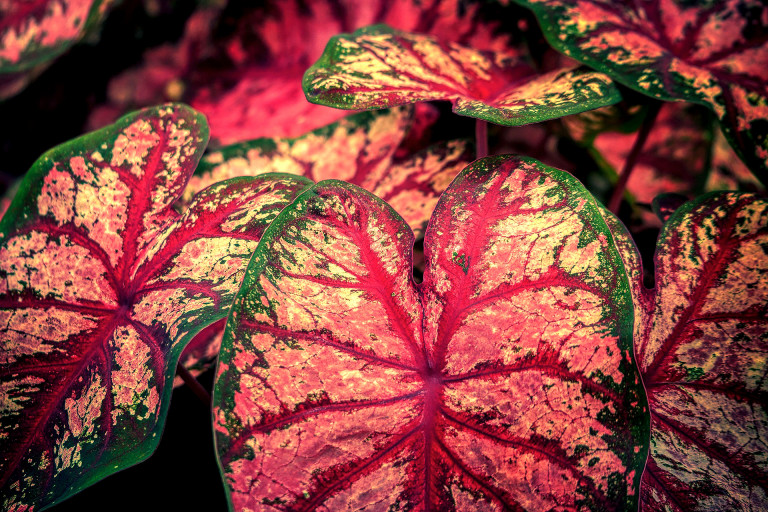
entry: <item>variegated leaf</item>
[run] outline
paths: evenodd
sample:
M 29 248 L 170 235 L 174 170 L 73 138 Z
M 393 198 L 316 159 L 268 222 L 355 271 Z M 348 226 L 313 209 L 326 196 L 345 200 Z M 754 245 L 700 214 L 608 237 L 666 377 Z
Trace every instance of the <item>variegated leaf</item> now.
M 171 208 L 201 156 L 208 134 L 204 117 L 187 107 L 169 104 L 129 115 L 114 125 L 63 144 L 42 156 L 29 171 L 12 205 L 0 223 L 0 406 L 3 414 L 0 420 L 0 486 L 4 511 L 50 506 L 120 469 L 145 459 L 156 448 L 168 407 L 177 360 L 185 344 L 205 326 L 224 316 L 237 290 L 247 262 L 268 222 L 310 182 L 290 176 L 246 178 L 220 183 L 201 192 L 182 215 Z
M 621 98 L 611 80 L 605 75 L 580 68 L 563 68 L 540 76 L 520 54 L 482 52 L 452 43 L 441 42 L 432 36 L 400 32 L 383 25 L 376 25 L 333 37 L 322 56 L 304 75 L 303 86 L 308 99 L 314 103 L 348 109 L 374 109 L 427 100 L 447 100 L 452 102 L 456 113 L 510 126 L 527 124 L 560 117 L 616 103 Z
M 666 223 L 660 235 L 655 258 L 655 290 L 643 288 L 639 258 L 625 229 L 613 218 L 609 219 L 629 272 L 635 304 L 635 348 L 651 408 L 651 450 L 640 490 L 643 512 L 724 511 L 754 511 L 768 508 L 768 363 L 768 199 L 745 193 L 710 193 L 679 207 Z
M 440 195 L 459 171 L 472 160 L 471 149 L 466 142 L 458 140 L 435 145 L 405 158 L 395 158 L 395 152 L 404 140 L 411 121 L 411 109 L 403 107 L 397 109 L 358 113 L 294 139 L 259 139 L 222 148 L 206 156 L 188 185 L 185 198 L 210 184 L 233 176 L 254 175 L 270 172 L 285 172 L 304 176 L 316 182 L 327 179 L 338 179 L 358 185 L 388 201 L 417 233 L 421 235 Z
M 219 457 L 233 510 L 338 510 L 342 509 L 493 510 L 631 510 L 637 508 L 639 483 L 648 444 L 648 416 L 644 393 L 631 350 L 632 303 L 622 264 L 593 198 L 571 176 L 528 159 L 498 157 L 479 160 L 462 172 L 441 198 L 425 235 L 426 272 L 421 286 L 412 281 L 413 235 L 401 218 L 381 200 L 353 185 L 335 181 L 320 182 L 284 210 L 266 232 L 253 257 L 227 323 L 215 387 L 215 425 Z
M 619 82 L 642 93 L 666 100 L 685 100 L 707 105 L 716 113 L 730 142 L 751 169 L 765 183 L 768 179 L 768 30 L 768 6 L 763 0 L 729 0 L 694 2 L 682 0 L 651 0 L 643 2 L 592 0 L 514 0 L 533 9 L 549 42 L 567 55 L 606 73 Z
M 100 22 L 113 0 L 0 0 L 0 73 L 11 73 L 27 70 L 54 58 L 64 52 L 83 37 L 88 29 Z

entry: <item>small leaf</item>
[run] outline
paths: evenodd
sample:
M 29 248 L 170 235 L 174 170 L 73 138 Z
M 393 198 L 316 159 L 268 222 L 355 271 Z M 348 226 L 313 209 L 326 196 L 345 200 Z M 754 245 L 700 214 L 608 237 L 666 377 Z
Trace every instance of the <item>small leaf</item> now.
M 0 383 L 4 412 L 0 421 L 0 485 L 3 509 L 24 510 L 26 506 L 44 508 L 125 467 L 146 459 L 158 444 L 170 398 L 177 360 L 186 343 L 201 329 L 224 316 L 236 292 L 249 257 L 270 220 L 310 182 L 288 175 L 231 180 L 208 188 L 197 196 L 182 215 L 171 208 L 200 158 L 208 135 L 204 117 L 185 106 L 167 105 L 135 113 L 106 128 L 61 145 L 42 156 L 31 168 L 0 226 Z
M 421 235 L 440 195 L 459 171 L 472 160 L 471 149 L 465 141 L 455 141 L 434 145 L 406 158 L 396 158 L 394 154 L 406 136 L 411 120 L 411 108 L 402 108 L 358 113 L 294 139 L 264 138 L 224 147 L 206 156 L 190 181 L 184 196 L 188 197 L 212 183 L 231 177 L 281 171 L 304 176 L 316 182 L 326 179 L 339 179 L 361 186 L 389 202 L 415 231 Z
M 766 464 L 768 429 L 768 365 L 768 200 L 744 193 L 710 193 L 678 208 L 662 229 L 656 251 L 656 290 L 643 288 L 639 258 L 626 231 L 614 219 L 612 229 L 628 268 L 635 304 L 635 347 L 651 410 L 651 451 L 643 478 L 641 497 L 644 511 L 681 511 L 764 510 L 768 505 L 768 470 Z
M 514 0 L 534 10 L 549 43 L 567 55 L 606 73 L 619 82 L 642 93 L 665 100 L 685 100 L 706 105 L 715 112 L 729 141 L 754 173 L 765 183 L 768 179 L 768 37 L 765 29 L 768 17 L 768 6 L 762 0 L 729 0 L 698 2 L 649 0 L 641 3 L 592 0 Z
M 308 100 L 314 103 L 348 109 L 375 109 L 428 100 L 450 100 L 456 113 L 510 126 L 534 123 L 616 103 L 620 97 L 611 80 L 605 75 L 578 68 L 565 68 L 542 75 L 537 74 L 519 54 L 482 52 L 452 43 L 445 43 L 427 35 L 411 34 L 394 30 L 384 25 L 362 28 L 352 34 L 342 34 L 332 38 L 322 56 L 304 75 L 303 86 Z
M 215 387 L 215 431 L 219 457 L 233 510 L 279 508 L 283 510 L 396 509 L 461 510 L 497 509 L 514 510 L 628 510 L 637 508 L 639 482 L 646 454 L 648 414 L 630 343 L 632 305 L 622 264 L 593 198 L 571 176 L 528 159 L 497 157 L 478 160 L 462 172 L 443 195 L 428 226 L 424 245 L 427 266 L 421 286 L 411 280 L 413 235 L 399 216 L 381 200 L 353 185 L 335 181 L 320 182 L 285 209 L 267 230 L 252 259 L 227 324 Z
M 0 4 L 0 73 L 12 73 L 30 69 L 63 53 L 84 36 L 88 29 L 100 22 L 113 0 L 14 0 Z

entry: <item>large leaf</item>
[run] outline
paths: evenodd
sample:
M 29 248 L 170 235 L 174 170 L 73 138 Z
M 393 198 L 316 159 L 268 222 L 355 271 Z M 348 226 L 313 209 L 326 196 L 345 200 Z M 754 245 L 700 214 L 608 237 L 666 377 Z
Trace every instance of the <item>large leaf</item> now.
M 83 37 L 88 29 L 100 21 L 112 0 L 5 0 L 0 3 L 0 73 L 10 73 L 29 69 L 61 54 Z
M 305 179 L 288 176 L 240 179 L 218 184 L 200 193 L 182 215 L 171 208 L 201 156 L 208 134 L 204 118 L 187 107 L 168 105 L 129 115 L 113 125 L 50 150 L 33 165 L 0 226 L 0 313 L 2 416 L 0 433 L 2 509 L 25 510 L 26 506 L 42 507 L 55 503 L 120 469 L 145 459 L 157 446 L 168 406 L 177 360 L 185 344 L 205 326 L 224 316 L 237 290 L 247 262 L 268 222 L 309 183 Z
M 316 185 L 283 211 L 266 232 L 253 256 L 227 324 L 214 392 L 216 446 L 233 510 L 332 510 L 347 509 L 504 510 L 627 510 L 635 508 L 648 439 L 646 401 L 631 349 L 632 304 L 622 264 L 594 200 L 571 176 L 528 159 L 496 157 L 477 161 L 461 173 L 442 196 L 428 227 L 425 241 L 426 271 L 422 285 L 414 285 L 411 266 L 413 235 L 400 217 L 380 199 L 350 184 L 330 180 Z
M 206 156 L 188 185 L 185 196 L 189 196 L 214 182 L 237 176 L 254 175 L 270 172 L 285 172 L 304 176 L 316 182 L 326 179 L 339 179 L 361 186 L 389 202 L 415 231 L 421 235 L 440 195 L 456 175 L 472 160 L 471 149 L 467 143 L 459 140 L 433 145 L 406 158 L 396 159 L 395 152 L 405 137 L 410 124 L 411 112 L 407 107 L 373 112 L 362 112 L 294 139 L 259 139 L 222 148 Z
M 272 172 L 285 172 L 304 176 L 316 182 L 326 179 L 340 179 L 363 187 L 389 202 L 404 219 L 419 237 L 423 236 L 425 227 L 441 193 L 446 189 L 450 182 L 473 158 L 470 145 L 461 140 L 437 144 L 403 158 L 397 158 L 396 153 L 407 135 L 410 139 L 413 119 L 410 108 L 401 108 L 358 113 L 294 139 L 264 138 L 223 147 L 206 155 L 190 180 L 182 198 L 188 200 L 197 192 L 214 183 L 239 176 L 252 176 Z M 198 336 L 188 345 L 179 362 L 196 373 L 210 366 L 218 352 L 223 325 L 205 337 Z
M 637 356 L 651 407 L 651 451 L 643 478 L 641 497 L 644 511 L 680 511 L 765 510 L 768 506 L 768 364 L 768 200 L 750 194 L 712 193 L 684 205 L 675 212 L 661 231 L 655 257 L 656 290 L 643 288 L 639 258 L 626 232 L 614 222 L 613 228 L 628 268 L 636 304 L 635 335 Z
M 520 54 L 482 52 L 452 43 L 442 42 L 431 36 L 397 31 L 384 25 L 377 25 L 333 37 L 322 56 L 304 75 L 303 86 L 308 99 L 314 103 L 349 109 L 374 109 L 427 100 L 450 100 L 456 113 L 510 126 L 539 122 L 619 102 L 620 97 L 611 80 L 605 75 L 580 68 L 565 68 L 541 75 L 531 68 Z
M 768 6 L 761 0 L 729 0 L 697 2 L 652 0 L 643 2 L 590 0 L 514 0 L 533 9 L 549 42 L 568 55 L 606 73 L 623 84 L 640 92 L 666 100 L 681 99 L 706 105 L 713 109 L 723 126 L 725 134 L 748 165 L 764 182 L 768 179 L 768 30 Z

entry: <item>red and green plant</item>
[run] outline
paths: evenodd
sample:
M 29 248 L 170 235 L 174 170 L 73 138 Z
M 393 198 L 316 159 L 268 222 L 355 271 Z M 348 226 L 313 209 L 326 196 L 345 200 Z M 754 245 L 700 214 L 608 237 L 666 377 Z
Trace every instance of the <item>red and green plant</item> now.
M 79 121 L 97 130 L 54 147 L 36 160 L 4 200 L 0 236 L 0 500 L 3 511 L 59 510 L 156 452 L 178 392 L 191 388 L 208 410 L 215 457 L 230 510 L 409 510 L 748 511 L 768 509 L 768 201 L 764 194 L 768 145 L 768 8 L 760 1 L 627 3 L 598 1 L 432 2 L 287 1 L 246 6 L 234 1 L 202 4 L 186 14 L 175 39 L 147 51 L 143 65 L 127 64 L 102 93 L 106 102 Z M 103 26 L 99 45 L 108 45 L 111 18 L 138 8 L 155 17 L 182 17 L 175 2 L 27 1 L 0 3 L 0 72 L 7 111 L 23 107 L 66 60 Z M 213 377 L 208 389 L 195 378 Z

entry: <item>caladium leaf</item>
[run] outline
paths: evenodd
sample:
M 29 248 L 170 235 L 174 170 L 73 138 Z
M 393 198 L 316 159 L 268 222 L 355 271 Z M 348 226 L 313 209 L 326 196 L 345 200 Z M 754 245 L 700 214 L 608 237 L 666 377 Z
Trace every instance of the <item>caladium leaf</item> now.
M 651 409 L 651 449 L 642 484 L 641 498 L 644 511 L 679 511 L 764 510 L 768 505 L 768 408 L 768 365 L 768 200 L 750 193 L 710 193 L 678 208 L 661 230 L 655 257 L 655 291 L 643 288 L 639 258 L 627 233 L 613 220 L 617 243 L 626 262 L 636 306 L 635 323 L 636 352 Z
M 402 219 L 380 199 L 349 183 L 322 181 L 283 210 L 265 234 L 255 252 L 227 323 L 214 391 L 216 444 L 233 509 L 327 510 L 379 508 L 433 510 L 503 509 L 508 510 L 629 510 L 637 507 L 639 483 L 648 444 L 648 411 L 631 347 L 632 304 L 622 264 L 592 196 L 571 176 L 532 160 L 509 157 L 482 158 L 465 169 L 442 196 L 426 232 L 424 247 L 427 264 L 422 285 L 413 283 L 411 262 L 414 237 Z
M 12 73 L 26 70 L 52 59 L 65 51 L 84 36 L 88 29 L 101 20 L 112 0 L 5 0 L 0 3 L 0 73 Z
M 204 117 L 187 107 L 168 105 L 135 113 L 106 128 L 57 147 L 40 158 L 30 170 L 0 227 L 0 315 L 2 414 L 0 421 L 0 486 L 4 511 L 51 505 L 118 470 L 145 459 L 157 446 L 168 406 L 177 360 L 185 344 L 202 328 L 224 316 L 236 292 L 248 260 L 268 222 L 308 184 L 306 179 L 289 176 L 247 178 L 220 183 L 201 192 L 182 215 L 171 208 L 200 158 L 208 136 Z
M 427 100 L 448 100 L 452 102 L 454 112 L 508 126 L 534 123 L 616 103 L 621 99 L 613 83 L 606 75 L 576 67 L 560 69 L 540 76 L 519 54 L 482 52 L 452 43 L 444 43 L 431 36 L 401 32 L 381 24 L 333 37 L 322 56 L 304 75 L 303 86 L 308 99 L 314 103 L 349 109 L 374 109 Z
M 404 158 L 395 158 L 395 152 L 403 141 L 410 125 L 411 109 L 402 107 L 397 109 L 358 113 L 294 139 L 266 138 L 228 146 L 206 155 L 188 185 L 184 197 L 190 197 L 199 190 L 215 182 L 237 176 L 254 175 L 271 172 L 285 172 L 302 175 L 316 182 L 326 179 L 339 179 L 361 186 L 389 202 L 415 231 L 421 235 L 440 195 L 456 175 L 472 160 L 471 147 L 466 141 L 459 140 L 438 144 Z
M 768 6 L 762 0 L 729 0 L 714 2 L 688 2 L 683 0 L 632 2 L 607 2 L 600 0 L 514 0 L 530 7 L 538 18 L 547 39 L 555 48 L 580 61 L 606 73 L 619 82 L 642 93 L 666 100 L 680 99 L 707 105 L 716 113 L 730 142 L 752 170 L 764 183 L 768 178 L 768 38 L 765 28 L 768 23 Z

